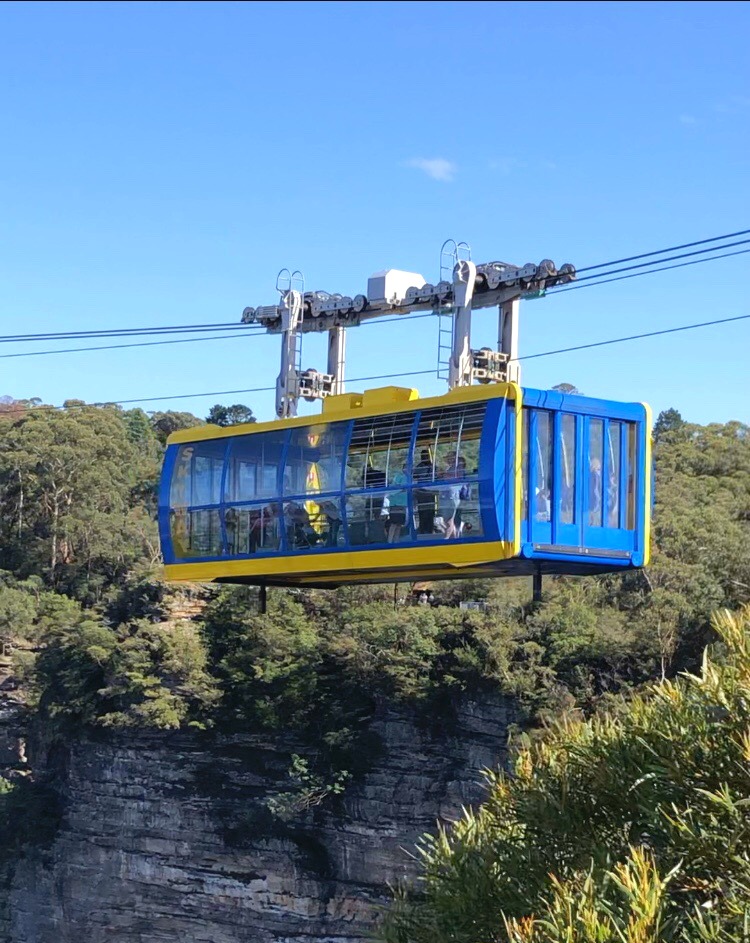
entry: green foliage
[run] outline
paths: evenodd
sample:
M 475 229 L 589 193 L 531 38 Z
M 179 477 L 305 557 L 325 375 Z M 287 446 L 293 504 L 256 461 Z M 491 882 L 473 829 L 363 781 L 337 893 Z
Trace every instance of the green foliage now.
M 519 750 L 512 774 L 489 774 L 489 796 L 477 811 L 468 811 L 452 828 L 424 838 L 420 848 L 422 879 L 419 895 L 400 891 L 385 931 L 385 939 L 394 943 L 478 943 L 489 940 L 535 943 L 626 941 L 653 943 L 745 939 L 750 916 L 750 606 L 734 617 L 726 611 L 714 618 L 714 627 L 723 643 L 722 657 L 706 658 L 699 674 L 657 684 L 613 710 L 585 722 L 568 719 L 553 725 L 544 737 Z
M 151 424 L 160 443 L 164 446 L 169 435 L 179 430 L 204 425 L 203 421 L 189 412 L 169 411 L 156 411 L 151 414 Z
M 345 770 L 336 772 L 331 782 L 325 782 L 322 778 L 311 771 L 308 760 L 296 754 L 292 754 L 288 775 L 292 782 L 293 788 L 287 791 L 278 792 L 268 797 L 265 801 L 266 806 L 271 814 L 283 822 L 291 821 L 303 813 L 319 805 L 329 796 L 342 794 L 351 775 Z
M 678 410 L 671 408 L 661 412 L 657 418 L 653 428 L 653 435 L 654 439 L 658 444 L 667 434 L 676 432 L 682 429 L 686 425 Z
M 236 404 L 229 406 L 225 406 L 217 404 L 210 408 L 209 414 L 206 418 L 206 422 L 223 427 L 243 423 L 253 423 L 257 421 L 251 408 L 241 404 Z
M 154 524 L 143 507 L 143 482 L 155 479 L 158 457 L 155 440 L 148 447 L 133 438 L 133 431 L 118 408 L 77 407 L 62 411 L 28 409 L 17 420 L 0 425 L 0 564 L 20 575 L 44 574 L 51 586 L 96 601 L 104 585 L 117 580 L 141 557 L 159 555 Z
M 206 651 L 194 625 L 186 623 L 156 625 L 144 619 L 110 629 L 80 613 L 78 617 L 58 626 L 49 633 L 47 643 L 37 658 L 35 681 L 39 691 L 39 708 L 42 716 L 58 730 L 88 725 L 174 729 L 188 722 L 202 726 L 217 697 L 215 685 L 207 670 Z

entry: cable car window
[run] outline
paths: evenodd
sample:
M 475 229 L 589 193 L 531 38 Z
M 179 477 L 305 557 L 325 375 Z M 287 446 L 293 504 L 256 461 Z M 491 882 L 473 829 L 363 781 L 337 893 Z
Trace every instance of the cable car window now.
M 627 423 L 627 477 L 626 526 L 627 530 L 636 530 L 636 485 L 637 463 L 637 450 L 636 427 L 633 423 Z
M 576 416 L 569 414 L 563 414 L 561 418 L 561 470 L 560 519 L 563 524 L 575 524 L 576 478 Z
M 405 488 L 387 492 L 384 503 L 386 542 L 392 544 L 411 539 L 411 531 L 408 518 L 408 493 Z M 406 483 L 406 476 L 404 475 L 404 483 Z
M 534 445 L 535 477 L 535 520 L 541 522 L 548 522 L 551 518 L 551 504 L 552 436 L 552 418 L 550 412 L 543 410 L 535 410 L 536 416 L 536 441 Z
M 606 453 L 607 467 L 607 526 L 611 528 L 619 528 L 620 508 L 620 481 L 621 459 L 621 434 L 622 426 L 620 422 L 611 421 L 608 426 L 607 447 Z
M 477 485 L 468 483 L 461 484 L 456 483 L 435 488 L 436 506 L 436 515 L 434 521 L 434 531 L 446 539 L 459 539 L 463 537 L 475 537 L 482 536 L 481 517 L 479 513 L 478 492 Z
M 224 511 L 224 524 L 227 537 L 229 555 L 246 555 L 258 552 L 272 552 L 280 549 L 283 523 L 280 506 L 276 501 L 249 507 L 230 507 Z
M 305 551 L 321 548 L 333 548 L 340 545 L 343 536 L 341 532 L 342 519 L 340 498 L 325 498 L 321 502 L 297 500 L 283 502 L 283 515 L 287 549 L 294 551 Z
M 346 477 L 346 490 L 384 487 L 405 482 L 409 472 L 409 453 L 415 417 L 415 413 L 402 413 L 388 416 L 381 416 L 355 420 L 347 458 Z
M 387 533 L 390 502 L 387 495 L 382 491 L 372 493 L 355 493 L 346 496 L 346 514 L 348 537 L 349 543 L 353 546 L 359 546 L 371 544 L 383 544 L 387 542 Z
M 278 493 L 278 472 L 281 461 L 286 433 L 282 431 L 275 431 L 235 437 L 230 441 L 224 500 L 231 502 L 248 501 L 275 497 Z
M 219 439 L 181 445 L 175 462 L 170 489 L 170 506 L 179 507 L 218 504 L 221 498 L 221 484 L 227 440 Z
M 345 423 L 319 424 L 291 429 L 289 447 L 284 467 L 283 484 L 283 494 L 288 495 L 300 495 L 339 491 L 341 486 L 341 475 L 346 435 L 346 422 Z
M 603 527 L 602 457 L 603 451 L 603 419 L 590 419 L 589 426 L 588 461 L 589 473 L 589 526 Z
M 522 465 L 521 469 L 522 483 L 522 520 L 528 520 L 528 499 L 529 477 L 529 459 L 528 450 L 529 428 L 529 410 L 525 408 L 522 411 Z
M 174 553 L 177 558 L 206 557 L 219 556 L 222 552 L 222 536 L 218 509 L 187 510 L 183 508 L 176 508 L 171 511 L 171 534 Z
M 478 473 L 480 439 L 486 407 L 486 402 L 482 402 L 425 411 L 421 415 L 417 433 L 415 456 L 419 456 L 419 462 L 414 469 L 414 479 L 420 481 L 430 481 L 474 478 Z

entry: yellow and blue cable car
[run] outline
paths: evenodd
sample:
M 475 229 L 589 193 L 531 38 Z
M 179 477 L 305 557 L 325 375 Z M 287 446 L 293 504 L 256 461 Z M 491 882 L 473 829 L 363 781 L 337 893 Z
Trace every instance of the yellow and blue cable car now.
M 420 399 L 415 390 L 393 387 L 325 398 L 321 415 L 221 428 L 209 425 L 177 432 L 169 438 L 159 495 L 159 528 L 168 579 L 284 586 L 324 587 L 403 580 L 554 574 L 592 574 L 638 568 L 648 563 L 651 501 L 651 420 L 648 406 L 499 384 L 459 387 L 440 397 Z

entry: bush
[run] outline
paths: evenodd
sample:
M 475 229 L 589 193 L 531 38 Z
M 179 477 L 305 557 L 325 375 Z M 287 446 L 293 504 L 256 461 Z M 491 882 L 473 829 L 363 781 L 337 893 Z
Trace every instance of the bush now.
M 725 611 L 712 620 L 724 647 L 705 659 L 701 673 L 654 685 L 617 709 L 586 721 L 564 720 L 517 754 L 513 775 L 490 774 L 487 802 L 435 837 L 425 837 L 420 846 L 422 873 L 419 894 L 401 889 L 383 933 L 393 943 L 483 943 L 493 940 L 515 943 L 652 943 L 747 940 L 750 923 L 750 606 L 734 616 Z

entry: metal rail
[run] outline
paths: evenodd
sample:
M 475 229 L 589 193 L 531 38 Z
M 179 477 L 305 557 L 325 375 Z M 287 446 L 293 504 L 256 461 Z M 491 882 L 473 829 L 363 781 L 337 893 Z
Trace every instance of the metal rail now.
M 452 317 L 451 348 L 447 376 L 450 389 L 477 382 L 520 381 L 518 354 L 519 301 L 525 296 L 540 296 L 549 288 L 575 280 L 576 269 L 568 263 L 558 268 L 549 260 L 520 267 L 498 261 L 477 265 L 472 262 L 468 245 L 447 240 L 441 251 L 441 270 L 451 242 L 454 246 L 452 281 L 443 278 L 435 285 L 427 283 L 419 274 L 392 270 L 377 273 L 369 279 L 367 295 L 345 296 L 319 291 L 305 292 L 301 273 L 282 269 L 277 280 L 277 289 L 281 296 L 279 304 L 244 308 L 241 322 L 259 324 L 269 333 L 282 335 L 281 367 L 276 389 L 276 410 L 280 417 L 295 416 L 298 398 L 319 399 L 344 392 L 345 330 L 382 316 L 405 316 L 418 312 L 450 313 Z M 471 349 L 471 315 L 473 310 L 498 307 L 498 349 Z M 329 335 L 327 373 L 300 369 L 301 334 L 327 331 Z

